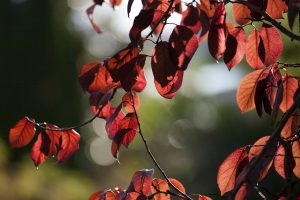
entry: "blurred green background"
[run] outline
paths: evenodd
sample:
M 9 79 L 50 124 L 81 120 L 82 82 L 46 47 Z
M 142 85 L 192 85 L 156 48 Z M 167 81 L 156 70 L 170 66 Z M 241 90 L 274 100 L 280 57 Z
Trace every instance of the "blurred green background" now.
M 95 10 L 95 19 L 103 31 L 99 36 L 92 29 L 85 12 L 86 8 L 92 4 L 92 0 L 0 0 L 0 62 L 1 72 L 0 87 L 2 96 L 0 100 L 0 129 L 1 133 L 0 144 L 0 199 L 7 200 L 21 199 L 26 200 L 46 200 L 59 199 L 68 200 L 85 199 L 96 190 L 117 187 L 127 188 L 133 173 L 141 168 L 155 168 L 155 176 L 160 178 L 160 174 L 149 158 L 138 135 L 128 149 L 122 148 L 118 163 L 110 154 L 110 141 L 107 137 L 104 128 L 104 121 L 96 120 L 91 124 L 77 131 L 81 134 L 80 150 L 68 161 L 63 165 L 58 165 L 52 157 L 36 170 L 29 156 L 32 143 L 23 149 L 10 149 L 8 141 L 9 129 L 24 116 L 29 116 L 40 122 L 54 123 L 61 127 L 75 125 L 91 117 L 88 102 L 88 95 L 83 92 L 76 77 L 83 64 L 110 57 L 129 42 L 128 32 L 141 2 L 135 2 L 131 17 L 127 18 L 126 9 L 127 1 L 123 1 L 120 8 L 114 11 L 106 4 Z M 146 90 L 140 96 L 141 102 L 140 115 L 143 131 L 155 156 L 170 177 L 178 179 L 186 186 L 188 193 L 219 194 L 216 182 L 216 170 L 224 158 L 236 148 L 252 143 L 257 139 L 270 133 L 272 129 L 270 118 L 265 115 L 260 120 L 254 111 L 241 115 L 235 100 L 236 87 L 241 79 L 250 69 L 244 62 L 229 72 L 223 63 L 217 64 L 208 53 L 206 44 L 202 43 L 185 74 L 183 87 L 173 100 L 162 99 L 155 91 L 151 69 L 147 60 L 146 72 L 148 83 Z M 285 48 L 282 58 L 283 62 L 299 62 L 299 42 L 291 42 L 285 37 Z M 282 179 L 274 177 L 265 181 L 265 185 L 275 192 L 282 186 Z M 151 54 L 152 44 L 146 44 L 145 53 Z M 163 38 L 167 38 L 168 32 L 174 27 L 171 25 L 166 28 Z M 171 20 L 178 23 L 179 15 L 175 15 Z M 214 194 L 213 199 L 219 199 Z

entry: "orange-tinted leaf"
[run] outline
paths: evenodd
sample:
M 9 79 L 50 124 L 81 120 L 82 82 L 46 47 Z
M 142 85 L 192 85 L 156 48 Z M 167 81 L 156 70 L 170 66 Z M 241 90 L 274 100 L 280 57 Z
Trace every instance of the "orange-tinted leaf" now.
M 236 97 L 238 105 L 242 113 L 244 113 L 254 109 L 255 105 L 254 99 L 256 88 L 258 81 L 264 70 L 262 69 L 260 69 L 252 72 L 246 75 L 242 80 L 238 88 L 237 93 L 237 97 Z
M 181 182 L 176 179 L 172 178 L 168 178 L 168 179 L 172 184 L 174 186 L 180 191 L 183 193 L 185 193 L 185 189 Z
M 274 27 L 270 25 L 264 23 L 260 31 L 260 35 L 262 40 L 265 52 L 263 54 L 264 56 L 262 57 L 261 55 L 261 58 L 265 57 L 264 61 L 264 65 L 267 66 L 271 65 L 272 64 L 278 60 L 283 50 L 283 44 L 279 31 Z
M 175 64 L 173 60 L 174 60 L 171 56 L 171 48 L 172 48 L 168 42 L 160 42 L 154 47 L 151 62 L 152 71 L 154 76 L 155 81 L 157 82 L 163 87 L 173 80 L 177 69 L 178 69 L 177 65 Z
M 17 122 L 17 123 L 14 127 L 10 129 L 9 135 L 9 139 L 11 147 L 15 148 L 19 148 L 25 146 L 33 139 L 35 132 L 35 122 L 34 120 L 27 117 L 24 117 L 24 118 Z
M 57 159 L 59 163 L 62 163 L 68 159 L 74 152 L 78 150 L 79 146 L 80 135 L 74 130 L 72 129 L 73 130 L 63 131 L 61 134 L 61 138 L 60 147 L 59 145 L 60 150 L 58 154 Z
M 281 0 L 268 0 L 267 3 L 267 7 L 266 11 L 272 18 L 277 19 L 283 19 L 283 15 L 282 14 L 287 11 L 287 3 L 286 5 L 285 1 Z
M 277 150 L 276 155 L 274 159 L 274 166 L 275 170 L 282 178 L 286 179 L 290 179 L 294 166 L 295 168 L 295 162 L 292 153 L 292 148 L 291 144 L 288 144 L 284 146 L 282 145 L 280 145 Z
M 130 113 L 133 113 L 134 111 L 133 103 L 131 94 L 129 93 L 131 92 L 127 92 L 123 97 L 122 99 L 123 105 L 126 111 Z M 138 96 L 136 92 L 133 91 L 134 103 L 135 108 L 138 109 L 140 105 L 140 101 Z
M 265 52 L 264 45 L 262 41 L 262 39 L 258 30 L 254 29 L 253 29 L 249 36 L 248 36 L 246 48 L 246 59 L 249 65 L 254 69 L 259 69 L 263 67 L 264 66 Z
M 200 0 L 200 4 L 198 4 L 198 6 L 201 10 L 205 12 L 208 17 L 208 18 L 212 18 L 215 14 L 215 11 L 216 9 L 213 3 L 212 5 L 210 0 Z
M 91 109 L 94 115 L 96 115 L 96 113 L 99 118 L 109 119 L 108 118 L 110 115 L 110 103 L 109 101 L 112 95 L 112 93 L 103 94 L 99 92 L 94 92 L 90 94 L 89 101 Z M 101 110 L 100 112 L 99 114 L 99 110 Z
M 100 195 L 102 192 L 103 191 L 98 191 L 94 193 L 93 193 L 89 198 L 88 200 L 100 200 Z
M 148 197 L 151 191 L 151 187 L 154 171 L 153 169 L 144 169 L 142 170 L 136 171 L 132 178 L 130 186 L 128 187 L 127 192 L 137 192 L 141 194 L 145 197 Z
M 234 188 L 236 180 L 236 176 L 238 175 L 238 170 L 243 160 L 247 158 L 246 146 L 240 148 L 236 150 L 232 153 L 223 161 L 218 170 L 217 179 L 218 186 L 221 192 L 222 197 L 226 192 L 230 191 Z
M 42 134 L 41 132 L 38 136 L 38 137 L 31 150 L 31 157 L 36 167 L 42 164 L 46 161 L 47 156 L 40 150 L 42 146 Z
M 186 10 L 182 13 L 182 19 L 180 24 L 190 29 L 197 35 L 201 28 L 200 15 L 200 9 L 197 9 L 199 8 L 192 6 L 194 5 L 189 5 Z
M 120 6 L 120 5 L 122 2 L 122 0 L 109 0 L 110 3 L 115 10 L 115 7 Z
M 211 23 L 208 36 L 208 46 L 210 54 L 217 60 L 219 60 L 225 51 L 226 47 L 226 23 L 225 25 L 226 17 L 226 12 L 225 7 L 223 3 L 220 3 L 216 9 L 215 14 L 211 22 Z
M 294 115 L 291 116 L 285 124 L 281 132 L 281 136 L 284 138 L 288 138 L 292 136 L 296 131 L 298 127 L 298 117 L 295 111 Z
M 138 129 L 138 123 L 135 113 L 128 113 L 119 123 L 119 129 L 115 136 L 114 137 L 114 141 L 118 143 L 118 144 L 122 143 L 126 148 L 131 143 L 135 136 Z
M 234 2 L 233 7 L 232 13 L 233 17 L 238 24 L 241 25 L 247 24 L 250 20 L 251 16 L 250 15 L 250 10 L 247 8 L 248 7 L 242 4 L 235 3 Z
M 160 191 L 161 192 L 165 192 L 169 190 L 169 186 L 166 180 L 159 179 L 155 178 L 157 179 L 153 179 L 151 189 L 152 194 L 154 194 Z M 170 195 L 161 193 L 157 193 L 159 194 L 154 195 L 154 200 L 170 200 Z
M 102 32 L 99 27 L 95 22 L 93 16 L 94 10 L 97 4 L 95 4 L 91 6 L 86 10 L 86 12 L 95 32 L 100 33 Z
M 203 195 L 199 195 L 198 200 L 212 200 L 210 197 Z
M 155 10 L 153 19 L 151 25 L 152 30 L 156 25 L 161 19 L 166 11 L 167 11 L 170 4 L 170 2 L 168 1 L 151 1 L 151 7 L 154 7 Z M 154 33 L 157 34 L 162 30 L 163 25 L 160 21 L 160 24 L 155 28 Z
M 147 85 L 147 81 L 144 74 L 144 70 L 140 68 L 141 69 L 136 70 L 139 72 L 137 78 L 136 76 L 136 81 L 134 85 L 132 86 L 132 90 L 136 91 L 137 92 L 142 92 L 146 86 Z
M 251 160 L 259 155 L 267 142 L 269 140 L 270 136 L 265 136 L 256 141 L 250 149 L 248 154 L 248 158 L 250 162 Z M 267 155 L 269 156 L 265 158 L 262 158 L 262 160 L 266 159 L 266 162 L 269 162 L 269 163 L 265 169 L 260 172 L 261 173 L 260 176 L 259 181 L 261 181 L 267 174 L 272 164 L 272 160 L 270 163 L 269 161 L 270 159 L 269 157 L 271 156 L 272 158 L 272 155 Z
M 280 105 L 280 110 L 281 108 L 282 112 L 286 112 L 292 105 L 294 102 L 294 95 L 296 92 L 298 88 L 298 81 L 294 78 L 286 74 L 283 81 L 283 96 L 282 101 Z
M 197 37 L 190 29 L 185 27 L 186 26 L 176 26 L 173 30 L 172 34 L 170 35 L 169 42 L 173 48 L 175 50 L 171 52 L 173 60 L 176 57 L 177 61 L 176 63 L 179 69 L 184 70 L 186 69 L 189 63 L 192 58 L 198 47 L 198 41 Z
M 237 28 L 233 27 L 235 28 L 230 28 L 228 29 L 228 33 L 226 41 L 226 49 L 224 55 L 224 63 L 225 61 L 227 67 L 229 70 L 235 66 L 240 63 L 244 56 L 246 49 L 246 36 L 245 32 L 243 28 Z
M 142 9 L 139 14 L 135 17 L 132 28 L 131 29 L 129 33 L 129 36 L 131 41 L 135 41 L 141 39 L 141 32 L 148 27 L 151 23 L 153 19 L 154 13 L 154 9 Z

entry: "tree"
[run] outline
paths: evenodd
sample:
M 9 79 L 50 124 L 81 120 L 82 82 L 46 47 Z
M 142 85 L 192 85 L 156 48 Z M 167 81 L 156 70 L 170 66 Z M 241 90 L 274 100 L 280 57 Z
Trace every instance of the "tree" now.
M 10 143 L 13 148 L 19 148 L 28 145 L 31 140 L 36 139 L 31 151 L 32 160 L 36 166 L 43 164 L 48 157 L 56 155 L 59 163 L 65 162 L 79 147 L 80 135 L 74 130 L 90 123 L 97 118 L 103 118 L 106 122 L 106 129 L 108 136 L 112 141 L 111 151 L 113 156 L 117 158 L 121 145 L 128 147 L 137 134 L 142 138 L 147 152 L 162 175 L 165 179 L 153 179 L 154 171 L 147 169 L 137 171 L 133 176 L 127 191 L 119 188 L 98 191 L 90 196 L 90 200 L 107 198 L 118 199 L 169 199 L 171 196 L 184 199 L 210 199 L 210 197 L 198 194 L 187 194 L 184 187 L 178 180 L 169 178 L 160 166 L 151 152 L 144 136 L 138 114 L 139 104 L 138 93 L 142 92 L 147 84 L 143 70 L 146 59 L 151 59 L 151 65 L 156 89 L 161 96 L 168 99 L 172 99 L 181 86 L 185 70 L 200 44 L 207 39 L 209 52 L 217 60 L 223 59 L 229 70 L 238 65 L 246 54 L 247 64 L 254 70 L 243 78 L 237 91 L 237 104 L 243 114 L 255 108 L 259 117 L 265 112 L 271 116 L 272 121 L 276 126 L 271 135 L 260 138 L 252 145 L 247 145 L 235 150 L 223 161 L 218 170 L 217 181 L 220 191 L 220 196 L 232 199 L 243 199 L 255 192 L 264 200 L 268 190 L 260 187 L 260 183 L 265 179 L 272 164 L 278 174 L 286 181 L 286 185 L 276 194 L 267 194 L 277 199 L 300 198 L 295 187 L 300 177 L 300 153 L 298 114 L 298 109 L 300 102 L 298 76 L 293 75 L 289 68 L 300 67 L 300 63 L 288 63 L 278 61 L 283 50 L 283 44 L 280 32 L 295 40 L 300 41 L 300 36 L 292 31 L 295 19 L 300 10 L 299 3 L 295 0 L 287 2 L 276 0 L 266 2 L 252 1 L 230 1 L 210 2 L 205 0 L 186 2 L 172 0 L 168 1 L 143 1 L 143 8 L 135 19 L 129 34 L 131 42 L 112 57 L 105 60 L 83 65 L 78 78 L 83 89 L 88 92 L 91 109 L 94 115 L 91 119 L 73 127 L 61 128 L 49 123 L 40 123 L 28 117 L 24 117 L 10 130 L 9 137 Z M 94 7 L 103 5 L 104 1 L 94 0 L 94 5 L 87 9 L 87 13 L 92 25 L 96 32 L 101 33 L 101 30 L 93 20 Z M 168 19 L 175 11 L 183 15 L 180 25 L 167 23 Z M 142 54 L 143 47 L 145 42 L 152 42 L 155 46 L 151 55 Z M 165 26 L 175 26 L 167 42 L 161 36 Z M 227 19 L 226 12 L 230 4 L 233 4 L 233 18 L 238 25 L 234 24 Z M 119 103 L 115 108 L 109 103 L 115 98 L 115 93 L 122 93 L 122 99 L 118 99 Z M 283 13 L 287 13 L 290 30 L 278 21 L 283 17 Z M 114 7 L 119 5 L 121 1 L 111 1 L 107 3 Z M 130 13 L 133 0 L 128 0 L 128 14 Z M 150 25 L 151 31 L 144 36 L 142 32 Z M 246 34 L 245 27 L 251 27 L 250 34 Z M 181 7 L 185 4 L 186 8 Z

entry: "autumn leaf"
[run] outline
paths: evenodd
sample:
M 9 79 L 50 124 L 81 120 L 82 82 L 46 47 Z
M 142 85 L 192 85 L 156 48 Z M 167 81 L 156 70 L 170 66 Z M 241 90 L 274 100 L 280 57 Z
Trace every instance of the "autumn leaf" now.
M 176 179 L 172 178 L 168 178 L 169 182 L 172 183 L 173 187 L 174 186 L 180 191 L 185 194 L 185 189 L 181 182 Z
M 105 128 L 109 138 L 111 139 L 115 139 L 114 138 L 119 129 L 119 122 L 124 118 L 124 114 L 122 110 L 122 103 L 120 103 L 116 108 L 112 107 L 111 107 L 109 112 L 110 112 L 108 119 L 107 119 Z
M 160 192 L 167 192 L 169 190 L 169 186 L 166 180 L 164 180 L 156 178 L 157 179 L 153 179 L 151 187 L 151 190 L 152 194 L 156 194 L 154 196 L 154 200 L 170 200 L 170 196 L 169 194 L 159 193 Z
M 225 159 L 219 167 L 217 175 L 217 180 L 218 186 L 221 192 L 222 197 L 226 192 L 230 191 L 234 188 L 236 180 L 236 176 L 238 175 L 238 171 L 241 165 L 246 158 L 247 160 L 247 155 L 246 146 L 245 146 L 238 149 L 233 152 L 227 157 Z
M 74 152 L 78 150 L 79 146 L 80 135 L 74 130 L 72 129 L 73 130 L 63 131 L 61 134 L 61 141 L 59 147 L 60 149 L 57 156 L 57 159 L 59 163 L 62 163 L 68 159 Z
M 201 12 L 199 8 L 192 6 L 194 5 L 189 5 L 186 10 L 182 13 L 182 18 L 180 24 L 181 25 L 186 27 L 193 31 L 196 34 L 198 34 L 201 28 L 200 13 Z
M 97 4 L 93 4 L 95 5 L 90 6 L 86 11 L 87 14 L 91 24 L 92 24 L 92 26 L 95 32 L 100 33 L 102 32 L 99 27 L 94 20 L 93 16 L 94 10 Z
M 246 50 L 246 36 L 245 32 L 243 28 L 238 28 L 234 27 L 232 28 L 228 28 L 228 33 L 226 41 L 226 49 L 224 53 L 224 61 L 228 69 L 230 70 L 235 66 L 239 64 L 243 58 Z
M 138 96 L 136 92 L 133 91 L 132 94 L 133 92 L 133 97 L 134 101 L 132 101 L 132 97 L 130 92 L 127 92 L 122 98 L 123 105 L 126 111 L 130 113 L 133 113 L 134 112 L 134 108 L 138 109 L 140 105 L 140 101 Z M 133 102 L 135 104 L 133 108 Z
M 234 3 L 233 6 L 232 11 L 232 15 L 234 19 L 239 25 L 243 25 L 247 24 L 250 20 L 251 16 L 250 15 L 250 11 L 247 6 L 246 6 L 242 4 Z
M 238 105 L 242 113 L 248 112 L 249 111 L 255 108 L 255 103 L 254 99 L 256 90 L 256 87 L 260 77 L 264 71 L 265 70 L 261 69 L 252 72 L 246 75 L 242 80 L 237 90 L 237 95 L 236 97 Z
M 35 120 L 27 117 L 24 117 L 24 118 L 19 121 L 18 121 L 16 125 L 10 129 L 9 135 L 9 139 L 11 147 L 14 148 L 18 148 L 26 146 L 33 138 L 35 133 Z
M 246 48 L 246 59 L 249 65 L 254 69 L 259 69 L 263 67 L 264 66 L 265 52 L 264 45 L 262 41 L 262 38 L 259 31 L 255 29 L 253 29 L 249 36 L 248 36 Z
M 281 0 L 269 0 L 267 1 L 267 5 L 266 12 L 274 19 L 283 19 L 283 15 L 282 14 L 287 11 L 287 5 L 285 1 Z
M 296 92 L 298 88 L 298 81 L 294 78 L 286 74 L 284 77 L 283 84 L 283 96 L 282 101 L 280 105 L 280 108 L 282 112 L 285 112 L 293 105 L 294 101 L 294 95 Z
M 263 57 L 261 56 L 262 59 L 264 57 L 264 58 L 263 62 L 265 66 L 268 66 L 276 62 L 279 58 L 283 50 L 283 44 L 279 31 L 274 27 L 270 25 L 263 23 L 262 27 L 259 34 L 263 43 L 264 48 L 263 48 L 265 52 L 264 51 Z M 262 55 L 263 54 L 258 54 L 261 55 Z
M 226 27 L 226 12 L 225 7 L 223 3 L 220 3 L 216 9 L 215 14 L 211 22 L 211 23 L 208 35 L 208 46 L 210 54 L 217 60 L 219 60 L 225 51 L 226 47 L 226 34 L 227 36 Z
M 198 41 L 197 37 L 190 29 L 185 27 L 186 26 L 176 26 L 173 30 L 170 36 L 169 41 L 172 47 L 170 53 L 171 53 L 171 57 L 172 59 L 176 58 L 177 62 L 176 63 L 179 69 L 182 70 L 186 70 L 190 61 L 192 58 L 198 47 Z
M 135 173 L 132 178 L 131 182 L 127 190 L 127 193 L 132 192 L 137 192 L 141 194 L 145 197 L 148 197 L 151 191 L 151 186 L 153 178 L 154 170 L 152 169 L 145 169 L 135 172 Z
M 300 141 L 298 140 L 294 142 L 293 141 L 292 148 L 292 155 L 294 159 L 295 165 L 293 169 L 293 171 L 294 175 L 298 178 L 300 178 Z
M 42 133 L 40 133 L 31 150 L 31 157 L 36 167 L 37 167 L 45 162 L 47 157 L 41 150 L 42 144 Z

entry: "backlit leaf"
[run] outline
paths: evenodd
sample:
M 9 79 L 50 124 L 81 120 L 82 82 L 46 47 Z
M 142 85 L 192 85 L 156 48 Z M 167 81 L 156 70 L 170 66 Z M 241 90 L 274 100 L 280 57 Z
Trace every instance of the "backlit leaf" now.
M 151 187 L 154 171 L 153 169 L 146 169 L 142 170 L 136 171 L 132 178 L 131 182 L 127 190 L 127 192 L 137 192 L 142 194 L 146 197 L 149 196 L 149 195 L 151 191 Z
M 280 105 L 280 108 L 282 112 L 285 112 L 293 105 L 294 101 L 294 95 L 296 92 L 298 88 L 298 81 L 294 78 L 286 74 L 283 81 L 283 96 L 282 101 Z
M 282 14 L 287 11 L 287 3 L 286 5 L 285 1 L 281 0 L 268 0 L 267 3 L 267 7 L 266 11 L 272 18 L 277 19 L 283 19 L 283 15 Z
M 42 164 L 46 161 L 47 156 L 41 151 L 42 141 L 42 134 L 41 132 L 38 136 L 38 137 L 31 150 L 31 157 L 36 167 Z
M 264 66 L 265 52 L 264 45 L 262 41 L 262 37 L 260 35 L 259 31 L 255 29 L 253 29 L 249 36 L 248 36 L 246 48 L 246 59 L 249 65 L 254 69 L 259 69 L 263 67 Z
M 157 179 L 153 179 L 151 189 L 152 194 L 153 194 L 157 193 L 159 194 L 154 195 L 154 200 L 170 200 L 170 195 L 161 193 L 158 193 L 160 190 L 162 192 L 167 192 L 169 190 L 169 186 L 166 180 L 164 180 L 156 178 Z
M 246 146 L 238 149 L 231 153 L 222 163 L 219 167 L 217 176 L 217 180 L 218 186 L 221 192 L 222 197 L 226 192 L 230 191 L 234 188 L 236 180 L 236 178 L 240 165 L 245 158 L 247 158 Z
M 134 111 L 133 103 L 131 94 L 129 93 L 131 92 L 127 92 L 123 97 L 122 99 L 123 105 L 126 111 L 130 113 L 133 113 Z M 140 101 L 138 96 L 136 92 L 133 92 L 134 101 L 134 105 L 136 109 L 138 109 L 140 105 Z
M 225 51 L 226 47 L 226 23 L 225 25 L 226 17 L 226 12 L 224 4 L 222 3 L 221 5 L 220 3 L 216 9 L 215 14 L 211 22 L 211 23 L 208 36 L 208 46 L 210 54 L 217 60 L 219 60 Z
M 235 20 L 239 25 L 243 25 L 247 24 L 250 20 L 251 16 L 250 15 L 250 10 L 247 8 L 248 7 L 242 4 L 235 3 L 233 4 L 232 13 L 233 17 Z
M 130 29 L 129 36 L 131 41 L 135 41 L 141 39 L 141 32 L 148 27 L 151 23 L 153 19 L 154 13 L 154 9 L 142 9 L 139 14 L 135 17 L 132 28 Z
M 242 113 L 244 113 L 254 109 L 255 105 L 254 99 L 256 88 L 258 81 L 264 70 L 262 69 L 260 69 L 252 72 L 246 75 L 242 80 L 238 88 L 237 93 L 237 97 L 236 97 L 238 105 Z
M 180 24 L 190 29 L 197 35 L 201 28 L 200 15 L 200 9 L 191 5 L 189 5 L 186 10 L 182 13 L 182 19 Z
M 25 146 L 33 139 L 35 132 L 35 122 L 34 120 L 27 117 L 24 117 L 24 118 L 19 121 L 18 121 L 16 125 L 10 129 L 9 135 L 9 139 L 11 147 L 15 148 L 19 148 Z
M 60 147 L 59 145 L 60 150 L 57 156 L 57 159 L 59 163 L 62 163 L 68 159 L 74 152 L 78 150 L 79 146 L 80 135 L 74 130 L 72 129 L 73 130 L 63 131 L 61 134 L 61 142 Z
M 243 28 L 237 28 L 233 27 L 235 28 L 229 28 L 226 42 L 226 49 L 224 55 L 224 61 L 226 65 L 229 70 L 233 68 L 235 66 L 240 63 L 244 56 L 246 49 L 246 36 L 245 32 Z

